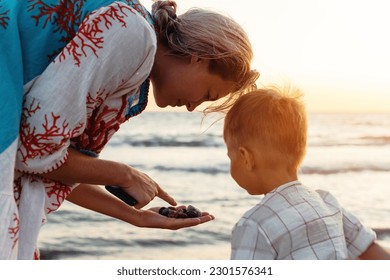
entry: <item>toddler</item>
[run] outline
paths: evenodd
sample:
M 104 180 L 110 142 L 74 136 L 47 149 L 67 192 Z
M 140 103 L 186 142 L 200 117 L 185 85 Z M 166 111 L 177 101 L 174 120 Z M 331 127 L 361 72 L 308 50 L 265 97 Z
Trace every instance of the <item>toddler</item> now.
M 344 209 L 330 192 L 319 190 L 311 190 L 298 180 L 298 170 L 306 152 L 307 126 L 307 117 L 299 90 L 290 89 L 285 92 L 276 88 L 271 87 L 251 92 L 240 97 L 227 114 L 224 125 L 224 136 L 231 165 L 230 169 L 231 175 L 236 182 L 251 195 L 264 195 L 261 201 L 254 207 L 245 213 L 233 228 L 231 243 L 231 259 L 354 259 L 358 258 L 367 259 L 389 258 L 388 252 L 377 244 L 375 232 L 361 223 L 354 215 Z

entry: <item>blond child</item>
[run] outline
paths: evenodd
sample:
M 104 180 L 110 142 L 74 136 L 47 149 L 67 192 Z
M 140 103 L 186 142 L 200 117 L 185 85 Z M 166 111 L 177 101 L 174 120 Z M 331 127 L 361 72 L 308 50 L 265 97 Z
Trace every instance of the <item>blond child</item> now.
M 312 190 L 301 183 L 298 179 L 298 170 L 306 151 L 307 127 L 307 118 L 304 105 L 301 100 L 301 94 L 298 90 L 290 89 L 286 91 L 272 87 L 252 92 L 240 97 L 225 117 L 224 136 L 231 164 L 230 171 L 234 180 L 251 195 L 264 195 L 261 201 L 254 207 L 245 213 L 233 228 L 231 243 L 231 259 L 354 259 L 358 258 L 369 259 L 389 258 L 388 253 L 377 244 L 375 232 L 365 226 L 353 215 L 344 209 L 330 193 L 322 190 Z

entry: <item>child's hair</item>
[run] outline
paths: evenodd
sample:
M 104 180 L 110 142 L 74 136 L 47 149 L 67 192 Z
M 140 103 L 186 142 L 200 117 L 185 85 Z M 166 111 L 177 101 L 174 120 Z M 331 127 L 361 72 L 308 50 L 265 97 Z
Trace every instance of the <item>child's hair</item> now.
M 259 89 L 241 96 L 228 112 L 225 118 L 224 129 L 224 137 L 232 143 L 233 147 L 244 146 L 249 143 L 253 143 L 274 149 L 284 156 L 290 168 L 298 169 L 306 153 L 307 129 L 307 119 L 305 107 L 301 99 L 302 95 L 301 91 L 290 87 L 283 90 L 271 85 L 269 88 Z
M 152 7 L 152 13 L 157 26 L 159 40 L 169 48 L 172 55 L 181 56 L 189 56 L 193 55 L 201 58 L 210 60 L 209 72 L 220 75 L 224 80 L 236 82 L 236 91 L 229 94 L 225 102 L 216 106 L 212 106 L 205 110 L 208 112 L 221 111 L 229 108 L 239 96 L 251 90 L 256 89 L 256 81 L 260 74 L 255 70 L 251 70 L 251 62 L 253 58 L 253 54 L 252 47 L 246 33 L 239 24 L 232 19 L 228 17 L 215 12 L 197 8 L 190 9 L 182 15 L 176 16 L 176 9 L 177 6 L 175 1 L 156 1 Z

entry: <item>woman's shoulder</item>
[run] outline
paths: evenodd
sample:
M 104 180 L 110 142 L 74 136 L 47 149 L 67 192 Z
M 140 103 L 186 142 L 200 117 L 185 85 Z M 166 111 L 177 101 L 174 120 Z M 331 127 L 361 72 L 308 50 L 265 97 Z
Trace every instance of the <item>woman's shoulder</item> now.
M 116 21 L 120 23 L 122 27 L 132 30 L 136 32 L 145 32 L 145 30 L 149 33 L 153 34 L 156 38 L 156 34 L 153 22 L 152 17 L 146 9 L 141 5 L 129 4 L 128 1 L 115 1 L 106 6 L 102 6 L 92 12 L 89 16 L 96 14 L 102 17 L 101 20 L 105 22 L 107 28 L 110 26 L 112 21 Z
M 99 49 L 105 49 L 106 54 L 99 53 L 103 50 L 97 50 L 96 55 L 103 57 L 105 54 L 110 60 L 114 59 L 117 65 L 123 65 L 128 68 L 129 60 L 137 69 L 149 56 L 153 59 L 157 46 L 157 38 L 153 27 L 144 17 L 131 6 L 122 2 L 114 2 L 110 4 L 93 11 L 83 23 L 80 27 L 78 34 L 82 34 L 91 39 L 92 43 L 98 45 Z

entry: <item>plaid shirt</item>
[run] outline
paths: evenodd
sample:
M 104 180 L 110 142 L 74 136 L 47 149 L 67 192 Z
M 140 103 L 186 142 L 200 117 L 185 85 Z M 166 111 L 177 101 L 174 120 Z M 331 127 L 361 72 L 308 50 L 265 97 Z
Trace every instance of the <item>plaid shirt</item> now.
M 376 238 L 374 231 L 362 225 L 356 217 L 342 208 L 335 198 L 330 193 L 321 190 L 313 191 L 304 186 L 297 180 L 283 185 L 266 194 L 260 203 L 250 210 L 238 221 L 233 230 L 231 244 L 231 259 L 354 259 L 364 252 Z

